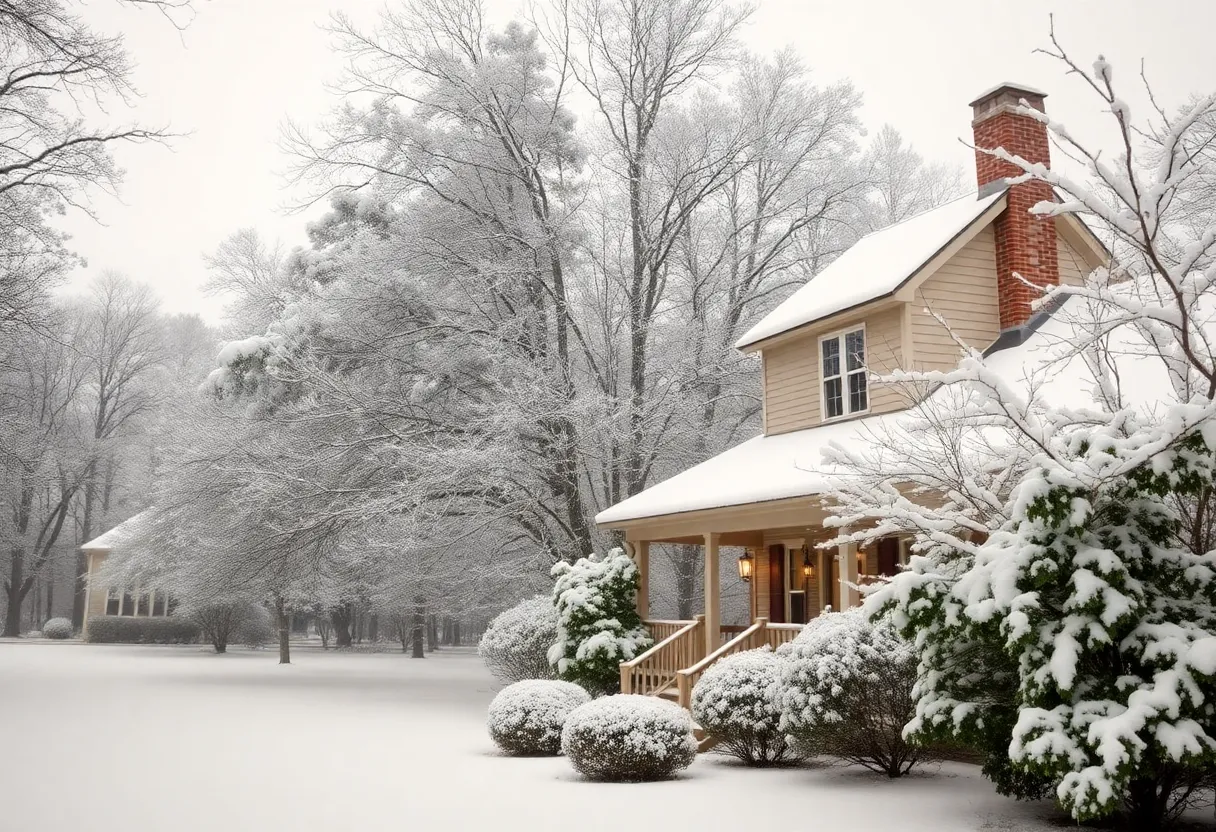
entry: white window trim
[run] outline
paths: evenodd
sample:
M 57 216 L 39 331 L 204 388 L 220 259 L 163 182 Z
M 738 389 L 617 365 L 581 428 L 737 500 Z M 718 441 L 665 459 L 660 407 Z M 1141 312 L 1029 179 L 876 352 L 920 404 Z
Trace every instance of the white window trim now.
M 821 422 L 825 423 L 845 420 L 870 413 L 872 402 L 872 388 L 868 366 L 870 355 L 870 347 L 866 323 L 861 323 L 822 335 L 818 338 L 816 356 Z M 855 411 L 849 411 L 849 394 L 847 379 L 850 373 L 847 369 L 844 335 L 858 331 L 862 331 L 865 350 L 865 360 L 862 371 L 866 377 L 866 408 Z M 842 382 L 842 399 L 843 411 L 841 415 L 829 417 L 826 411 L 825 383 L 829 379 L 823 375 L 823 356 L 822 343 L 831 340 L 838 340 L 840 347 L 839 353 L 840 371 L 839 377 Z

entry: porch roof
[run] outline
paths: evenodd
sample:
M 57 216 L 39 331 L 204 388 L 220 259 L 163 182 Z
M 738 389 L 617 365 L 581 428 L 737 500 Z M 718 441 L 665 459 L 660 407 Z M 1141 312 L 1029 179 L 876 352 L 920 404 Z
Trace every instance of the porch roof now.
M 885 431 L 910 415 L 908 409 L 846 421 L 829 423 L 790 433 L 755 437 L 597 514 L 596 524 L 617 528 L 639 521 L 702 510 L 726 508 L 815 495 L 826 491 L 835 472 L 823 463 L 823 452 L 832 444 L 846 445 L 883 439 Z M 1058 304 L 1049 304 L 1020 330 L 1012 330 L 990 348 L 987 366 L 1008 381 L 1014 390 L 1036 389 L 1055 406 L 1080 410 L 1095 407 L 1095 378 L 1073 346 L 1078 340 L 1078 326 L 1084 331 L 1093 326 L 1082 298 L 1066 298 Z M 1108 335 L 1125 405 L 1151 413 L 1159 402 L 1172 400 L 1171 388 L 1163 365 L 1154 350 L 1131 327 L 1121 326 Z M 1216 341 L 1216 308 L 1196 313 L 1212 339 Z M 952 389 L 938 387 L 928 398 L 953 395 Z
M 866 428 L 897 414 L 883 414 L 781 434 L 757 436 L 736 446 L 601 512 L 595 518 L 597 524 L 610 526 L 634 520 L 701 510 L 749 504 L 817 494 L 826 488 L 829 471 L 822 464 L 821 455 L 831 442 L 854 442 Z

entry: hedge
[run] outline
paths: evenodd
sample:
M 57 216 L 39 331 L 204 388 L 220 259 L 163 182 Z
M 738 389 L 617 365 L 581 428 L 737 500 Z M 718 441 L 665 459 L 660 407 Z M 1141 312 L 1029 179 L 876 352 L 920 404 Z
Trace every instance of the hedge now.
M 149 617 L 104 616 L 89 619 L 86 641 L 92 643 L 133 643 L 172 644 L 193 643 L 198 640 L 200 631 L 198 625 L 184 618 L 172 617 Z

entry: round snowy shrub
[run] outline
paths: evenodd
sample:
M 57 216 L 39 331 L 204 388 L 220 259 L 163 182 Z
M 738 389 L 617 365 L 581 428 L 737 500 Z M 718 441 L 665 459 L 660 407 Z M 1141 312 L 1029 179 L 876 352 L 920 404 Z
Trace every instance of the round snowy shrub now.
M 749 765 L 760 766 L 778 764 L 790 757 L 790 749 L 780 725 L 780 714 L 777 700 L 783 659 L 766 647 L 724 657 L 709 667 L 694 688 L 691 702 L 692 716 L 710 735 L 718 740 L 722 748 Z
M 568 715 L 562 735 L 562 749 L 578 772 L 592 780 L 623 782 L 650 781 L 670 778 L 691 764 L 698 750 L 690 714 L 678 705 L 655 697 L 619 694 L 594 700 L 577 708 Z
M 782 664 L 778 698 L 782 730 L 789 734 L 797 751 L 804 754 L 828 754 L 895 778 L 908 773 L 919 761 L 919 750 L 904 740 L 903 728 L 914 716 L 912 690 L 916 679 L 917 657 L 911 645 L 902 639 L 886 620 L 869 620 L 860 609 L 825 614 L 813 620 L 795 640 L 781 649 Z
M 522 602 L 498 615 L 488 626 L 479 643 L 479 653 L 487 667 L 495 677 L 504 682 L 510 683 L 531 679 L 553 679 L 556 674 L 548 659 L 548 651 L 557 639 L 557 613 L 552 600 L 546 596 L 537 596 Z
M 555 755 L 561 752 L 562 731 L 568 715 L 576 708 L 590 701 L 590 695 L 577 685 L 559 680 L 523 680 L 510 685 L 496 695 L 489 707 L 487 724 L 491 738 L 503 750 L 510 754 L 532 756 Z
M 558 616 L 557 639 L 549 651 L 549 661 L 556 667 L 560 678 L 577 683 L 595 695 L 619 691 L 620 663 L 633 658 L 654 644 L 635 608 L 639 577 L 636 565 L 620 548 L 609 551 L 602 559 L 593 556 L 578 560 L 575 564 L 557 563 L 552 570 L 555 581 L 553 597 Z
M 49 619 L 44 625 L 41 632 L 42 636 L 49 639 L 62 640 L 70 638 L 73 633 L 73 628 L 70 620 L 62 617 Z

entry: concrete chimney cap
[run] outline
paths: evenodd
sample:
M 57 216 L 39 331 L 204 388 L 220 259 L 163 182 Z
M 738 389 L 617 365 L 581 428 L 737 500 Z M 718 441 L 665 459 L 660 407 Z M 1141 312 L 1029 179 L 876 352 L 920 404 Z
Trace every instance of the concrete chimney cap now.
M 1047 93 L 1031 86 L 1009 82 L 1002 82 L 991 87 L 976 97 L 969 105 L 973 107 L 1003 92 L 1009 91 L 1019 98 L 1026 97 L 1032 97 L 1043 98 L 1047 97 Z

